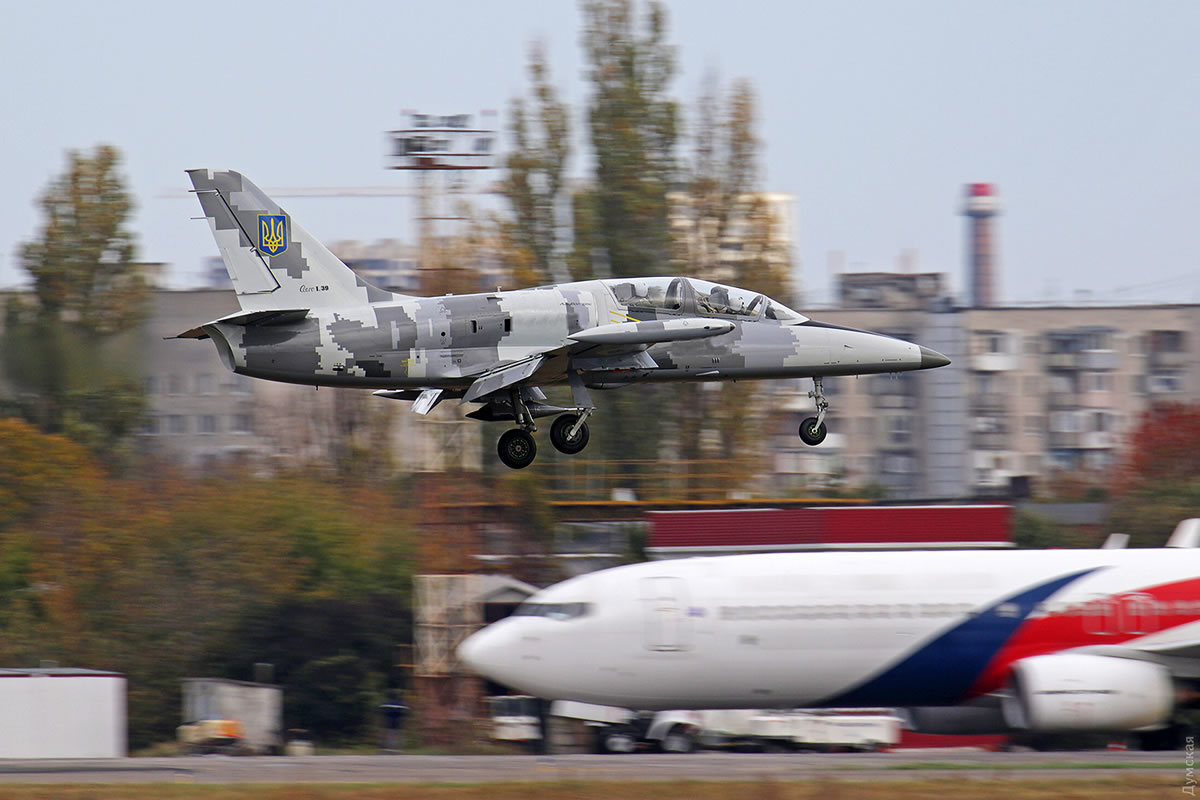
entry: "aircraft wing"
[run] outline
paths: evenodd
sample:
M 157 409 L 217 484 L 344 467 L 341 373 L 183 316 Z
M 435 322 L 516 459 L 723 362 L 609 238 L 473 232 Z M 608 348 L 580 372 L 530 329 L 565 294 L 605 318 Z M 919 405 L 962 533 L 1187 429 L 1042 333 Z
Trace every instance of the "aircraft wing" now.
M 247 326 L 254 326 L 280 324 L 302 320 L 308 315 L 310 309 L 282 309 L 280 310 L 262 310 L 240 311 L 187 330 L 173 337 L 166 337 L 175 339 L 190 338 L 202 340 L 210 337 L 204 330 L 205 326 L 217 324 L 227 324 Z
M 549 352 L 543 352 L 500 366 L 494 367 L 477 376 L 462 398 L 464 402 L 475 402 L 487 395 L 528 379 L 540 368 L 548 356 Z

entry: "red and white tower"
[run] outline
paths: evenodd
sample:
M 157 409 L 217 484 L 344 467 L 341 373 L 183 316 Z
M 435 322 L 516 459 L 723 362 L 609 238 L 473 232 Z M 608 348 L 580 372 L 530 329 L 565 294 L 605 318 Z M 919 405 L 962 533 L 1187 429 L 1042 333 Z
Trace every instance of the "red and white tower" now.
M 970 291 L 970 306 L 978 308 L 992 307 L 996 302 L 995 247 L 991 218 L 999 214 L 1001 210 L 1001 202 L 995 185 L 990 183 L 972 183 L 967 185 L 962 214 L 968 218 Z

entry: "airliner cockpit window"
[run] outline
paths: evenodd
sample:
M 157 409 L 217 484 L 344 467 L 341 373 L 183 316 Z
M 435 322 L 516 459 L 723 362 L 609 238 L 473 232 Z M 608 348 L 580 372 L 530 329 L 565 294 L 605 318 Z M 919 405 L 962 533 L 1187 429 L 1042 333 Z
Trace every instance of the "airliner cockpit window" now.
M 528 616 L 547 617 L 552 619 L 563 620 L 573 619 L 587 615 L 591 609 L 591 604 L 587 603 L 531 603 L 527 602 L 522 604 L 513 612 L 512 616 Z

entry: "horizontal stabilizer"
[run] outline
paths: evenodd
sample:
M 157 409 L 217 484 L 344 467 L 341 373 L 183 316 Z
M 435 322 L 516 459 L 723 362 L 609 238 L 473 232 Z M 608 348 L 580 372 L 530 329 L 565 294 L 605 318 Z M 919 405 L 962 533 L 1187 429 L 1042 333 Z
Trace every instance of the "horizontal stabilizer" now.
M 489 371 L 477 378 L 467 391 L 463 398 L 463 402 L 475 402 L 480 398 L 527 379 L 533 375 L 542 364 L 545 359 L 545 354 L 539 354 L 529 358 L 506 365 Z
M 623 345 L 628 344 L 646 344 L 708 338 L 726 333 L 734 329 L 734 323 L 727 320 L 696 318 L 654 320 L 609 324 L 583 330 L 569 336 L 571 340 L 582 343 Z
M 282 309 L 280 310 L 266 310 L 240 311 L 203 324 L 170 338 L 180 339 L 184 338 L 205 339 L 210 337 L 204 330 L 206 326 L 218 324 L 240 325 L 250 327 L 283 324 L 300 321 L 306 318 L 309 313 L 309 309 Z

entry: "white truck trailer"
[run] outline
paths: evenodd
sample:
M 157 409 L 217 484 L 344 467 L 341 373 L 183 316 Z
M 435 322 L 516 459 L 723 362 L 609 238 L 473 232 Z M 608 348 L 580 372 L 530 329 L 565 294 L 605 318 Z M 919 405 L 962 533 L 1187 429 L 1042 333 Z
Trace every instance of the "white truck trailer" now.
M 0 715 L 5 723 L 0 726 L 0 759 L 56 758 L 116 758 L 125 756 L 127 751 L 126 678 L 118 673 L 83 669 L 59 668 L 0 669 Z

